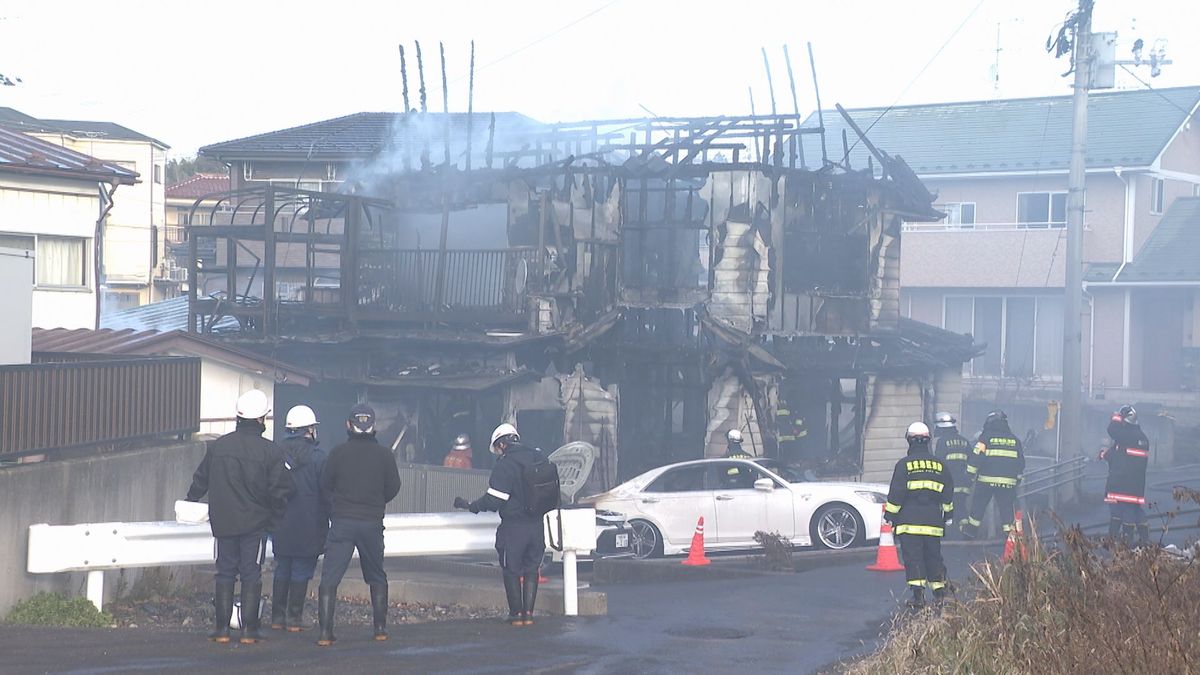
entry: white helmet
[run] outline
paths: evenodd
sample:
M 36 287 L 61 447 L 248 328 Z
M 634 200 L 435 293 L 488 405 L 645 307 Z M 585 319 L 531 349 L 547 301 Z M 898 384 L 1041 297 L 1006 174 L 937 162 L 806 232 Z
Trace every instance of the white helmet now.
M 285 425 L 286 429 L 300 429 L 310 427 L 318 424 L 314 411 L 308 406 L 303 405 L 298 405 L 291 408 L 287 413 Z
M 743 436 L 740 430 L 735 428 L 728 431 L 726 437 L 729 442 L 740 443 L 743 441 Z
M 512 424 L 505 423 L 496 427 L 491 436 L 491 445 L 494 449 L 496 442 L 502 438 L 511 436 L 518 441 L 520 440 L 520 436 L 516 428 Z
M 935 426 L 938 428 L 951 428 L 956 427 L 957 421 L 953 415 L 947 412 L 938 412 L 935 417 Z
M 930 438 L 930 431 L 927 425 L 922 422 L 914 422 L 907 429 L 905 437 L 909 442 L 928 442 Z
M 237 401 L 236 406 L 236 414 L 238 418 L 247 419 L 260 419 L 266 417 L 270 411 L 270 406 L 267 396 L 262 391 L 255 389 L 251 389 L 240 396 Z

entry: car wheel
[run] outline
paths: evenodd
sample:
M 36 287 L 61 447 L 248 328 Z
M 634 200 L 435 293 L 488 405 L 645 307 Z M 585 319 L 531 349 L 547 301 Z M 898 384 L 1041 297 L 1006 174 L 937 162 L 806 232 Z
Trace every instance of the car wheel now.
M 855 509 L 845 504 L 833 503 L 821 507 L 814 516 L 810 525 L 810 533 L 813 545 L 821 548 L 837 550 L 845 549 L 860 545 L 865 541 L 865 524 Z
M 653 524 L 644 520 L 636 519 L 629 522 L 632 536 L 630 544 L 635 559 L 645 559 L 663 556 L 663 543 L 661 534 Z

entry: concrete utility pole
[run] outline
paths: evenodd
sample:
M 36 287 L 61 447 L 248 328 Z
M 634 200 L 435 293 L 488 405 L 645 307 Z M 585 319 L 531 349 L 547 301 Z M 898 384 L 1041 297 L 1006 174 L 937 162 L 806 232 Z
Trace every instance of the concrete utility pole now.
M 1091 20 L 1093 0 L 1080 0 L 1074 42 L 1074 74 L 1072 148 L 1069 169 L 1069 184 L 1067 222 L 1067 248 L 1064 293 L 1064 321 L 1062 403 L 1059 420 L 1060 456 L 1067 458 L 1083 453 L 1082 432 L 1081 326 L 1082 322 L 1082 242 L 1084 224 L 1085 192 L 1085 159 L 1089 78 L 1091 69 Z

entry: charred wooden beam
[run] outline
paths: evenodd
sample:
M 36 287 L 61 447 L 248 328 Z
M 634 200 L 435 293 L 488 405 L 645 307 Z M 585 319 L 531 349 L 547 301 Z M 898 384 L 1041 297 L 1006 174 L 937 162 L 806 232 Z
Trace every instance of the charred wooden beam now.
M 439 42 L 440 62 L 441 68 L 443 99 L 444 125 L 444 163 L 450 165 L 450 136 L 451 130 L 448 99 L 448 83 L 444 43 Z
M 471 156 L 472 152 L 473 128 L 473 97 L 475 65 L 475 43 L 472 39 L 470 54 L 467 117 L 466 123 L 467 129 L 465 170 L 470 171 L 472 167 L 472 160 Z
M 408 83 L 407 76 L 406 60 L 404 46 L 400 43 L 399 49 L 401 73 L 403 102 L 403 112 L 408 113 L 410 109 L 410 104 Z
M 818 118 L 818 123 L 820 128 L 822 156 L 822 167 L 828 162 L 828 158 L 825 138 L 822 107 L 821 105 L 817 75 L 811 42 L 807 42 L 807 47 L 809 56 L 810 66 L 812 73 Z

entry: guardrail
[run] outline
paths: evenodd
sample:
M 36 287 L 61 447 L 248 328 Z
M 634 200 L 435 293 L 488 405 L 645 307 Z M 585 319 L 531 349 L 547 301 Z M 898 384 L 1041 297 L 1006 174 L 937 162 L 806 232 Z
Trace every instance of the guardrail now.
M 103 598 L 104 571 L 132 568 L 205 564 L 215 561 L 215 542 L 208 524 L 189 524 L 168 521 L 164 522 L 115 522 L 68 525 L 35 524 L 29 527 L 27 571 L 33 574 L 87 572 L 87 598 L 100 610 Z M 494 550 L 496 529 L 500 519 L 494 514 L 445 513 L 435 514 L 391 514 L 384 518 L 384 557 L 432 556 L 490 552 Z M 564 552 L 565 607 L 569 616 L 577 612 L 576 554 L 590 552 L 595 546 L 595 509 L 571 509 L 563 511 L 562 526 L 556 521 L 557 511 L 547 514 L 547 543 Z
M 1086 456 L 1082 455 L 1023 473 L 1018 489 L 1017 497 L 1023 506 L 1028 497 L 1049 492 L 1051 508 L 1056 508 L 1060 500 L 1060 487 L 1080 481 L 1083 477 L 1088 461 Z
M 904 223 L 902 228 L 903 232 L 962 232 L 985 231 L 1010 231 L 1043 230 L 1065 231 L 1065 222 L 1048 223 L 1022 222 L 1002 222 L 984 223 L 980 222 L 968 224 L 946 223 Z

